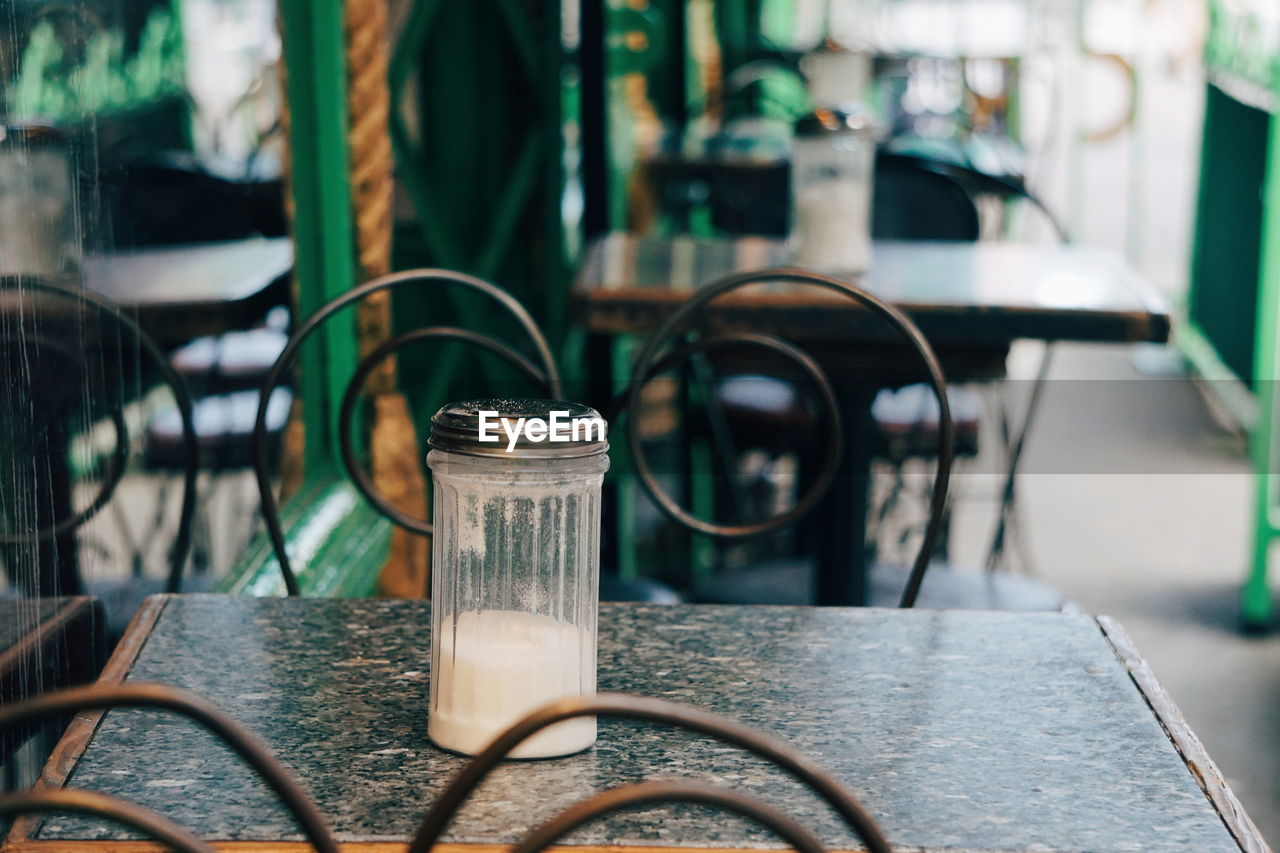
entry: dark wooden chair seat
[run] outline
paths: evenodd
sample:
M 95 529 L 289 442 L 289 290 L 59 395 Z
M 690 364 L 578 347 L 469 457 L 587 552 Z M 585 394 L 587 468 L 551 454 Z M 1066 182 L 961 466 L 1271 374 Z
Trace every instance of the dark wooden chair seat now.
M 172 362 L 175 369 L 197 393 L 223 393 L 236 390 L 256 390 L 282 351 L 288 339 L 284 331 L 264 327 L 243 331 L 237 331 L 197 338 L 172 353 Z
M 895 462 L 901 462 L 911 458 L 928 458 L 936 456 L 938 444 L 938 404 L 931 390 L 923 384 L 915 384 L 896 389 L 884 389 L 878 393 L 872 407 L 872 414 L 881 443 L 880 454 Z M 984 408 L 983 400 L 976 390 L 962 386 L 949 386 L 947 393 L 955 429 L 955 452 L 957 457 L 973 457 L 979 452 L 980 430 Z
M 246 390 L 197 399 L 193 407 L 193 417 L 201 466 L 205 470 L 228 470 L 249 468 L 252 464 L 250 445 L 258 403 L 258 391 Z M 181 466 L 184 454 L 180 415 L 175 407 L 160 410 L 147 425 L 144 446 L 144 463 L 153 470 L 175 470 Z M 277 453 L 292 403 L 292 394 L 287 388 L 277 388 L 270 399 L 267 412 L 267 435 L 273 455 Z
M 794 384 L 777 378 L 761 375 L 739 375 L 728 377 L 717 383 L 715 391 L 716 400 L 736 440 L 744 447 L 784 448 L 795 443 L 788 438 L 801 431 L 812 429 L 814 419 L 806 406 L 801 392 Z
M 814 419 L 796 386 L 786 381 L 762 375 L 739 375 L 722 380 L 716 384 L 716 400 L 736 440 L 744 447 L 784 448 L 795 444 L 791 437 L 813 427 Z M 878 394 L 873 404 L 872 413 L 881 442 L 880 453 L 892 461 L 935 456 L 938 445 L 938 404 L 927 385 L 917 383 L 897 389 L 885 389 Z M 978 454 L 984 403 L 977 391 L 961 386 L 948 386 L 948 397 L 955 426 L 955 452 L 957 456 L 971 457 Z

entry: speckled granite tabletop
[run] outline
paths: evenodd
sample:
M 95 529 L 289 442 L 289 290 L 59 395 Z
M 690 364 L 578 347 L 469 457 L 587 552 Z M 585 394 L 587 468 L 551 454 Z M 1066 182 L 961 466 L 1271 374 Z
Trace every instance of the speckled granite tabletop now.
M 1092 619 L 1077 615 L 796 608 L 604 605 L 600 616 L 599 686 L 694 703 L 775 732 L 818 758 L 861 798 L 895 845 L 909 851 L 1226 851 L 1239 849 L 1195 782 Z M 409 601 L 253 599 L 195 596 L 169 600 L 129 679 L 169 682 L 203 693 L 259 734 L 300 777 L 343 840 L 406 840 L 431 799 L 463 761 L 431 747 L 426 736 L 429 605 Z M 851 836 L 814 797 L 771 768 L 725 746 L 640 724 L 601 721 L 598 746 L 577 757 L 503 765 L 465 808 L 447 838 L 459 842 L 512 842 L 533 824 L 596 790 L 641 778 L 692 776 L 748 791 L 784 808 L 834 847 L 854 847 Z M 153 712 L 109 712 L 68 783 L 136 800 L 211 839 L 299 839 L 288 817 L 237 759 L 192 724 Z M 779 842 L 744 822 L 689 807 L 640 810 L 593 823 L 571 837 L 577 843 L 715 847 L 777 847 Z M 38 839 L 128 838 L 126 832 L 78 818 L 47 818 Z

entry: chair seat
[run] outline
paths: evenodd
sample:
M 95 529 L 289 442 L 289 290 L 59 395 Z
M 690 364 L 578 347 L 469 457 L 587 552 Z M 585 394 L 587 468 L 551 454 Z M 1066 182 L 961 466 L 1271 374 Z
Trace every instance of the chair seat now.
M 257 391 L 240 391 L 232 393 L 201 398 L 195 401 L 192 412 L 200 462 L 203 468 L 226 469 L 249 467 L 252 463 L 250 456 L 250 442 L 257 411 L 259 395 Z M 180 413 L 175 405 L 156 413 L 147 425 L 144 438 L 144 462 L 149 468 L 168 470 L 181 469 L 185 459 Z M 266 425 L 269 436 L 277 442 L 286 425 L 292 403 L 292 393 L 286 388 L 276 388 L 268 403 Z
M 778 440 L 778 435 L 785 436 L 809 428 L 813 420 L 798 390 L 792 383 L 768 376 L 744 374 L 725 378 L 716 384 L 715 395 L 721 410 L 735 437 L 755 446 L 769 446 Z
M 915 607 L 922 609 L 996 610 L 1015 611 L 1057 611 L 1075 608 L 1072 602 L 1048 584 L 1027 577 L 1004 574 L 991 574 L 978 570 L 935 564 L 926 575 Z M 760 564 L 745 571 L 716 576 L 713 585 L 696 593 L 696 600 L 706 603 L 808 605 L 815 601 L 812 566 L 808 561 L 783 559 Z M 906 567 L 875 565 L 870 568 L 868 606 L 896 607 L 910 573 Z
M 885 389 L 878 393 L 872 405 L 872 416 L 881 440 L 883 455 L 893 460 L 904 460 L 910 458 L 929 458 L 937 456 L 939 409 L 937 399 L 931 386 L 919 383 L 896 389 Z M 951 385 L 946 391 L 955 430 L 955 452 L 957 456 L 975 457 L 979 451 L 980 427 L 985 406 L 981 397 L 974 389 Z
M 716 398 L 734 436 L 748 446 L 769 447 L 811 426 L 813 420 L 797 388 L 789 382 L 763 375 L 741 375 L 727 378 L 716 384 Z M 939 410 L 934 392 L 928 385 L 918 383 L 895 389 L 883 389 L 873 401 L 872 414 L 880 438 L 883 455 L 894 460 L 937 456 Z M 980 427 L 985 406 L 981 396 L 970 388 L 951 386 L 947 392 L 956 435 L 955 444 L 957 456 L 976 456 L 979 450 Z

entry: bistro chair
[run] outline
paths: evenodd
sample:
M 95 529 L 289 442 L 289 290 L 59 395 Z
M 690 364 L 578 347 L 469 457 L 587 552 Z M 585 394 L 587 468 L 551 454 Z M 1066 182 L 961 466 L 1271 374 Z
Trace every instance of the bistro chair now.
M 990 174 L 956 161 L 900 152 L 880 151 L 877 157 L 876 191 L 871 226 L 877 238 L 974 241 L 995 230 L 996 223 L 982 223 L 979 199 L 994 199 L 1002 212 L 1009 202 L 1023 201 L 1038 212 L 1057 242 L 1068 242 L 1067 231 L 1045 202 L 1016 177 Z M 997 520 L 983 565 L 988 571 L 995 571 L 1005 555 L 1009 533 L 1015 529 L 1017 517 L 1016 487 L 1019 465 L 1045 389 L 1053 350 L 1047 343 L 1019 423 L 1013 424 L 1003 400 L 999 403 L 997 421 L 1006 462 L 998 497 Z M 920 416 L 906 423 L 900 418 L 876 419 L 887 447 L 902 446 L 900 439 L 904 432 L 927 444 L 932 411 L 926 406 L 920 409 Z M 958 419 L 959 456 L 977 456 L 980 419 Z M 961 411 L 981 409 L 981 401 L 971 389 L 958 388 L 953 393 L 967 398 L 953 401 Z M 888 455 L 899 481 L 904 461 L 928 454 Z M 902 413 L 901 401 L 885 400 L 881 411 Z M 885 502 L 896 503 L 901 491 L 893 489 Z M 925 400 L 924 389 L 913 389 L 914 400 Z M 886 515 L 893 506 L 885 506 L 881 514 Z
M 1050 210 L 1019 178 L 989 174 L 955 161 L 882 149 L 877 153 L 871 219 L 871 232 L 876 239 L 973 242 L 994 229 L 993 223 L 984 223 L 978 199 L 987 198 L 1000 202 L 1025 201 L 1041 214 L 1058 240 L 1066 241 L 1065 230 Z M 880 441 L 879 457 L 889 466 L 892 483 L 874 513 L 886 538 L 906 538 L 925 523 L 913 523 L 893 537 L 890 519 L 896 509 L 904 503 L 903 466 L 914 460 L 931 458 L 937 429 L 937 414 L 929 388 L 918 386 L 883 391 L 872 410 Z M 793 420 L 803 413 L 803 404 L 792 385 L 762 376 L 740 376 L 727 377 L 715 391 L 722 410 L 736 433 L 776 436 L 775 424 Z M 1014 425 L 1004 404 L 999 406 L 996 420 L 1007 457 L 998 497 L 997 520 L 983 565 L 993 571 L 1002 560 L 1017 519 L 1016 488 L 1018 468 L 1043 393 L 1052 350 L 1048 348 L 1040 365 L 1020 423 Z M 955 458 L 970 459 L 978 456 L 985 403 L 975 388 L 953 385 L 948 389 L 956 433 Z M 785 170 L 782 166 L 774 193 L 785 208 Z M 949 523 L 945 518 L 938 551 L 947 557 Z M 772 381 L 775 387 L 763 392 L 763 385 Z M 1036 595 L 1033 600 L 1048 600 L 1048 596 Z
M 837 392 L 817 362 L 805 352 L 776 336 L 756 332 L 742 333 L 711 332 L 696 338 L 691 334 L 691 321 L 714 299 L 751 285 L 785 283 L 824 289 L 849 298 L 887 325 L 894 339 L 906 345 L 918 361 L 938 405 L 937 462 L 924 534 L 898 602 L 902 607 L 914 606 L 941 530 L 956 442 L 945 378 L 938 359 L 922 333 L 902 311 L 860 287 L 840 279 L 799 269 L 776 269 L 730 275 L 700 289 L 658 328 L 635 359 L 628 389 L 616 409 L 627 409 L 627 447 L 635 474 L 648 495 L 667 517 L 692 533 L 721 541 L 740 541 L 792 527 L 814 510 L 832 485 L 841 453 L 847 452 Z M 807 489 L 790 508 L 756 522 L 722 523 L 702 518 L 679 504 L 655 474 L 644 446 L 640 425 L 643 388 L 658 375 L 719 352 L 750 347 L 765 350 L 791 363 L 817 390 L 825 411 L 820 455 L 812 466 Z M 713 415 L 719 411 L 713 396 L 708 405 Z
M 190 393 L 158 345 L 131 316 L 109 300 L 89 290 L 42 279 L 22 279 L 4 290 L 17 298 L 21 310 L 31 309 L 40 320 L 31 334 L 21 330 L 4 344 L 35 392 L 25 404 L 30 407 L 26 432 L 46 442 L 52 510 L 11 514 L 9 528 L 0 534 L 11 585 L 27 596 L 42 596 L 90 593 L 103 599 L 113 628 L 120 629 L 147 593 L 181 591 L 190 550 L 197 489 L 197 452 Z M 134 553 L 128 577 L 86 584 L 79 569 L 77 533 L 106 506 L 120 504 L 117 493 L 129 462 L 131 444 L 124 402 L 116 402 L 106 419 L 115 435 L 111 449 L 97 461 L 104 469 L 96 495 L 80 510 L 73 509 L 66 419 L 77 407 L 70 391 L 81 388 L 77 377 L 88 383 L 86 359 L 76 346 L 67 344 L 58 334 L 42 332 L 41 325 L 55 331 L 64 323 L 75 324 L 69 330 L 93 328 L 101 337 L 103 347 L 114 346 L 122 353 L 131 342 L 150 361 L 175 401 L 180 439 L 181 501 L 172 542 L 165 555 L 168 569 L 164 582 L 156 584 L 143 576 L 143 555 Z M 57 564 L 51 571 L 46 566 L 34 575 L 16 570 L 24 561 L 24 551 L 57 551 Z M 6 406 L 23 405 L 23 401 L 9 396 Z M 108 332 L 117 337 L 109 344 Z M 108 383 L 119 378 L 106 375 Z
M 346 473 L 366 500 L 391 523 L 418 536 L 432 536 L 431 522 L 406 514 L 381 496 L 362 466 L 354 444 L 352 418 L 360 392 L 367 378 L 384 360 L 409 345 L 428 340 L 456 341 L 471 344 L 500 358 L 544 396 L 560 400 L 564 395 L 559 370 L 543 333 L 524 307 L 504 289 L 477 277 L 441 269 L 422 269 L 391 274 L 371 281 L 333 299 L 319 309 L 295 330 L 266 376 L 258 395 L 258 407 L 251 437 L 251 453 L 265 526 L 288 593 L 295 596 L 301 592 L 288 551 L 278 502 L 272 489 L 272 410 L 277 389 L 307 338 L 334 316 L 374 293 L 401 287 L 456 287 L 482 295 L 513 319 L 534 347 L 536 361 L 489 335 L 453 326 L 421 327 L 393 336 L 367 354 L 359 363 L 344 388 L 338 417 L 341 454 Z M 642 579 L 622 581 L 615 573 L 603 572 L 599 589 L 602 600 L 674 603 L 679 599 L 666 586 Z
M 878 239 L 972 242 L 979 239 L 981 228 L 979 212 L 971 193 L 957 176 L 936 166 L 935 161 L 880 151 L 876 160 L 871 218 L 871 232 Z
M 546 397 L 559 398 L 563 396 L 559 371 L 544 335 L 527 310 L 505 290 L 483 279 L 443 269 L 422 269 L 388 274 L 359 286 L 327 302 L 295 329 L 264 379 L 258 395 L 258 404 L 251 437 L 252 460 L 266 529 L 288 593 L 295 596 L 301 592 L 288 550 L 279 505 L 272 485 L 270 412 L 272 396 L 297 358 L 301 346 L 329 320 L 372 294 L 407 287 L 439 289 L 449 287 L 481 295 L 515 323 L 533 345 L 536 360 L 491 336 L 456 326 L 424 326 L 392 336 L 363 357 L 343 389 L 338 416 L 340 454 L 347 474 L 367 502 L 394 525 L 423 537 L 433 534 L 430 521 L 407 514 L 380 495 L 361 462 L 354 441 L 352 418 L 364 383 L 380 364 L 404 347 L 427 340 L 455 341 L 469 344 L 500 358 Z

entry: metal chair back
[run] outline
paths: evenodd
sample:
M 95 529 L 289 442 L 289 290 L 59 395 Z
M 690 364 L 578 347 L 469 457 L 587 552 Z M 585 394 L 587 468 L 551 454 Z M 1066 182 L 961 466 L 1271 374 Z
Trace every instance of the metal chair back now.
M 184 458 L 181 466 L 183 485 L 178 527 L 168 555 L 169 571 L 164 591 L 180 592 L 186 562 L 190 551 L 197 490 L 198 450 L 189 390 L 155 340 L 143 330 L 136 319 L 112 301 L 88 289 L 40 278 L 23 277 L 6 284 L 5 289 L 17 295 L 19 311 L 25 309 L 26 299 L 42 294 L 73 304 L 74 309 L 104 318 L 138 343 L 139 347 L 156 366 L 163 382 L 173 396 L 180 415 Z M 12 532 L 0 532 L 0 545 L 14 546 L 48 541 L 80 529 L 110 502 L 123 476 L 129 453 L 129 435 L 121 407 L 117 406 L 110 414 L 115 433 L 115 445 L 108 459 L 108 468 L 97 494 L 85 508 L 32 529 Z M 19 336 L 17 343 L 29 343 L 38 349 L 53 352 L 72 362 L 84 363 L 79 353 L 62 341 L 37 333 Z
M 770 283 L 786 283 L 826 289 L 848 298 L 884 321 L 918 356 L 939 406 L 937 463 L 925 531 L 899 604 L 903 607 L 913 607 L 934 550 L 944 518 L 950 474 L 954 457 L 955 433 L 942 366 L 922 332 L 905 313 L 861 287 L 838 278 L 804 270 L 784 268 L 741 273 L 724 277 L 702 288 L 669 317 L 650 338 L 634 362 L 625 406 L 629 411 L 627 439 L 638 478 L 648 494 L 667 516 L 697 534 L 728 540 L 741 539 L 780 530 L 801 520 L 816 507 L 831 486 L 843 445 L 840 410 L 832 384 L 814 360 L 793 345 L 774 336 L 756 333 L 714 334 L 681 346 L 674 346 L 678 335 L 689 331 L 690 321 L 714 300 L 747 286 Z M 819 390 L 828 412 L 822 462 L 816 479 L 791 509 L 758 522 L 741 524 L 721 524 L 696 517 L 671 497 L 655 476 L 643 449 L 638 416 L 641 390 L 654 376 L 702 352 L 743 344 L 764 347 L 786 357 L 802 369 Z
M 267 375 L 260 390 L 257 414 L 251 441 L 254 467 L 265 525 L 289 595 L 299 595 L 299 587 L 287 551 L 278 502 L 272 488 L 266 415 L 271 394 L 296 360 L 301 345 L 329 319 L 373 294 L 406 286 L 459 288 L 484 295 L 515 320 L 535 347 L 537 362 L 493 337 L 462 328 L 446 326 L 423 326 L 390 338 L 362 358 L 345 388 L 338 414 L 341 455 L 347 473 L 367 501 L 394 524 L 427 537 L 433 533 L 430 522 L 407 515 L 382 497 L 361 465 L 354 443 L 352 417 L 363 383 L 382 361 L 409 344 L 431 339 L 459 341 L 472 344 L 501 358 L 554 399 L 563 396 L 559 371 L 546 338 L 527 310 L 511 294 L 494 284 L 478 277 L 442 269 L 420 269 L 389 274 L 365 283 L 326 303 L 295 330 Z

